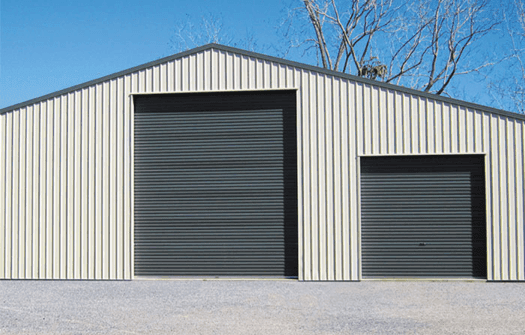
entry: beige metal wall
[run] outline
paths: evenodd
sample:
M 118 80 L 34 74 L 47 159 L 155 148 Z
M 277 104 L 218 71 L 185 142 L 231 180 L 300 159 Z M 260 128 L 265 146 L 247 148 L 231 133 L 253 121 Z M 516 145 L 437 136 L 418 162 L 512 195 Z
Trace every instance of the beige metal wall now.
M 129 77 L 113 80 L 61 95 L 0 115 L 0 202 L 0 278 L 27 279 L 129 279 L 131 259 L 131 167 L 130 163 L 131 143 L 130 103 L 126 93 L 130 88 Z
M 0 115 L 0 181 L 0 233 L 0 278 L 56 278 L 129 279 L 133 277 L 133 119 L 132 94 L 236 90 L 297 89 L 299 229 L 299 280 L 360 280 L 359 215 L 359 157 L 365 155 L 486 153 L 489 280 L 524 280 L 524 181 L 524 122 L 509 117 L 464 108 L 401 92 L 360 83 L 287 63 L 257 58 L 251 54 L 216 48 L 203 50 L 174 59 L 161 60 L 155 64 L 88 85 Z
M 487 240 L 488 280 L 525 280 L 524 247 L 524 221 L 525 193 L 524 176 L 525 154 L 525 121 L 509 117 L 481 111 L 368 85 L 355 84 L 355 109 L 364 111 L 355 113 L 356 120 L 357 156 L 386 155 L 465 154 L 485 154 L 487 214 Z

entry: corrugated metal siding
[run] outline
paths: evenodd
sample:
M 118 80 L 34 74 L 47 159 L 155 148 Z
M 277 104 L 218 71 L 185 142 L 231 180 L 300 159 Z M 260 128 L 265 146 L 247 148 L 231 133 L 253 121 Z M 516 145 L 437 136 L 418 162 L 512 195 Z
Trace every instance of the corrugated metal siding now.
M 124 78 L 58 96 L 0 116 L 0 137 L 2 157 L 0 163 L 1 192 L 0 243 L 1 253 L 0 278 L 24 279 L 130 279 L 130 189 L 130 115 L 129 100 L 123 92 L 129 92 L 129 83 L 124 88 Z
M 0 143 L 2 150 L 0 165 L 1 195 L 0 277 L 5 278 L 131 278 L 132 268 L 133 204 L 133 117 L 130 93 L 146 93 L 297 88 L 299 227 L 299 279 L 304 280 L 356 280 L 360 279 L 359 177 L 358 156 L 368 155 L 457 154 L 486 153 L 486 173 L 488 245 L 488 280 L 525 280 L 524 239 L 524 121 L 501 115 L 484 112 L 336 77 L 330 75 L 218 49 L 208 49 L 85 87 L 0 115 Z M 57 153 L 67 151 L 65 158 Z M 67 196 L 59 191 L 65 189 Z
M 524 146 L 524 121 L 500 115 L 469 109 L 408 94 L 362 84 L 356 84 L 356 95 L 363 96 L 362 107 L 365 113 L 356 113 L 358 121 L 357 134 L 358 156 L 387 155 L 451 154 L 486 154 L 487 232 L 488 280 L 525 280 L 524 247 L 524 195 L 523 167 L 525 163 Z
M 303 71 L 300 74 L 300 102 L 301 126 L 299 167 L 302 171 L 299 183 L 304 187 L 299 197 L 299 204 L 303 230 L 302 239 L 303 244 L 300 262 L 303 270 L 299 275 L 301 280 L 358 280 L 358 226 L 357 195 L 355 117 L 353 110 L 354 99 L 353 84 L 347 81 L 313 72 Z

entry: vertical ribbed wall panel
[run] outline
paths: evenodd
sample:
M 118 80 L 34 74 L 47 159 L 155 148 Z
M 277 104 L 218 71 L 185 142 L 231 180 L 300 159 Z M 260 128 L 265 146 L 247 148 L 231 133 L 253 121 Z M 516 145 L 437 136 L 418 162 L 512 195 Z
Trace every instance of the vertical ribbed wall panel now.
M 338 78 L 308 71 L 300 71 L 297 83 L 299 90 L 299 139 L 299 157 L 298 161 L 300 174 L 299 184 L 301 188 L 299 194 L 300 241 L 299 276 L 300 280 L 358 280 L 358 261 L 357 212 L 356 153 L 355 146 L 356 132 L 355 123 L 356 113 L 355 84 Z
M 2 181 L 0 191 L 0 256 L 0 278 L 10 279 L 131 279 L 129 248 L 130 244 L 130 193 L 129 176 L 131 169 L 129 165 L 130 111 L 128 94 L 129 88 L 124 87 L 124 80 L 114 80 L 109 82 L 67 93 L 0 115 L 0 177 Z M 128 136 L 128 142 L 124 137 L 125 132 Z
M 358 156 L 391 155 L 462 154 L 486 154 L 487 233 L 488 280 L 524 280 L 524 218 L 523 213 L 525 192 L 523 177 L 524 156 L 523 137 L 524 122 L 504 116 L 483 112 L 407 94 L 364 85 L 364 92 L 357 92 L 364 97 L 363 116 L 357 115 Z
M 486 154 L 488 280 L 525 280 L 524 231 L 525 184 L 523 179 L 525 159 L 525 138 L 524 121 L 501 115 L 471 109 L 372 85 L 220 49 L 210 48 L 78 88 L 0 115 L 0 278 L 131 279 L 133 271 L 133 115 L 132 94 L 273 89 L 297 89 L 299 274 L 299 280 L 358 280 L 360 276 L 359 156 L 442 154 Z

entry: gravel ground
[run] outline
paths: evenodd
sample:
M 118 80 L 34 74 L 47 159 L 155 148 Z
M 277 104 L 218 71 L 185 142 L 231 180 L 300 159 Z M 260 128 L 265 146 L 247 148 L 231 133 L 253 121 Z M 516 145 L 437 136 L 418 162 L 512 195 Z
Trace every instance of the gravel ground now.
M 341 282 L 301 282 L 290 280 L 138 280 L 121 282 L 99 281 L 0 281 L 0 334 L 107 334 L 300 334 L 525 334 L 525 283 L 385 281 Z

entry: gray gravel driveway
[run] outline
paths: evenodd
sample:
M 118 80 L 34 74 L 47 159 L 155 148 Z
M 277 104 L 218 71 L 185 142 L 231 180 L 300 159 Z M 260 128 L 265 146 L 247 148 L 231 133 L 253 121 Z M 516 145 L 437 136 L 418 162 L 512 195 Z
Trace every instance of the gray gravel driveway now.
M 0 281 L 0 333 L 5 334 L 205 334 L 525 334 L 525 283 L 446 282 L 403 281 L 323 282 L 300 282 L 292 280 L 137 280 L 119 282 L 99 281 Z

